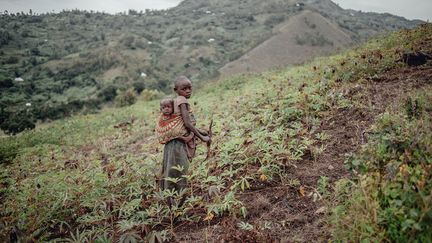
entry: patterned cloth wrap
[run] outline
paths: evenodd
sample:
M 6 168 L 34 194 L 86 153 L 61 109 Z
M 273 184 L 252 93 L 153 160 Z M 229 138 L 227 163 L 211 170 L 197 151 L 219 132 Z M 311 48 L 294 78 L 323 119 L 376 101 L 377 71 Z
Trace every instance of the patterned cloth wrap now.
M 179 115 L 173 114 L 169 115 L 165 115 L 161 114 L 155 130 L 159 143 L 164 144 L 172 140 L 183 136 L 187 136 L 188 132 L 184 124 L 182 117 Z

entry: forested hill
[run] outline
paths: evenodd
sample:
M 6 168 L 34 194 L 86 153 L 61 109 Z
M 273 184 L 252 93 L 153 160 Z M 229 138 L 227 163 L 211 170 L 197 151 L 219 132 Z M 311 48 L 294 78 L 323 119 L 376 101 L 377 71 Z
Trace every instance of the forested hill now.
M 145 90 L 144 94 L 138 98 L 149 99 L 169 90 L 169 85 L 174 76 L 181 74 L 189 76 L 195 81 L 203 82 L 219 76 L 220 68 L 229 62 L 234 61 L 254 47 L 273 36 L 285 22 L 307 10 L 320 15 L 349 37 L 348 44 L 361 42 L 381 32 L 414 27 L 419 21 L 409 21 L 403 18 L 386 14 L 365 13 L 342 9 L 329 0 L 284 1 L 276 0 L 266 1 L 250 0 L 236 1 L 232 0 L 210 1 L 186 0 L 177 7 L 161 11 L 144 10 L 140 11 L 131 10 L 127 13 L 112 15 L 104 13 L 80 11 L 64 11 L 60 13 L 35 15 L 34 13 L 4 14 L 0 16 L 0 128 L 7 133 L 16 133 L 26 128 L 33 128 L 36 122 L 56 119 L 68 116 L 78 111 L 87 112 L 96 112 L 103 104 L 115 102 L 119 106 L 131 104 L 136 100 L 136 96 Z M 310 32 L 307 36 L 298 36 L 296 44 L 318 48 L 336 49 L 341 47 L 332 42 L 331 38 L 314 31 L 315 24 L 309 22 Z

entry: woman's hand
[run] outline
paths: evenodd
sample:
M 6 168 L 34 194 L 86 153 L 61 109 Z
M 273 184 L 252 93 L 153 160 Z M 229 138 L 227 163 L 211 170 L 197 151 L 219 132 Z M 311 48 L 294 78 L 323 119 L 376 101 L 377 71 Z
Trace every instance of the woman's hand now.
M 201 140 L 204 142 L 208 142 L 212 139 L 208 136 L 201 136 Z
M 208 136 L 209 135 L 208 131 L 204 130 L 201 130 L 200 128 L 199 132 L 204 136 Z

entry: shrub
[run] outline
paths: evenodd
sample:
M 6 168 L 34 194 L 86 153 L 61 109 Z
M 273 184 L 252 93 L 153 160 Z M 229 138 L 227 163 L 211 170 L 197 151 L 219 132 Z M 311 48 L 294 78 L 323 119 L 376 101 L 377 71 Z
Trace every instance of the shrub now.
M 374 241 L 407 242 L 426 242 L 432 240 L 432 202 L 431 198 L 432 184 L 432 125 L 429 114 L 425 112 L 431 108 L 432 96 L 423 95 L 414 99 L 410 98 L 407 102 L 406 114 L 396 115 L 385 114 L 375 126 L 369 142 L 360 155 L 347 160 L 347 166 L 352 171 L 359 174 L 357 189 L 353 190 L 352 197 L 336 208 L 334 215 L 337 227 L 335 236 L 340 240 L 359 241 L 363 240 Z M 413 103 L 415 108 L 413 113 Z
M 123 37 L 120 41 L 123 45 L 124 43 L 124 46 L 132 49 L 134 47 L 133 44 L 135 40 L 135 37 L 130 35 Z
M 98 97 L 104 101 L 110 101 L 114 100 L 117 94 L 117 88 L 115 85 L 111 84 L 102 88 L 98 93 Z
M 273 15 L 269 17 L 264 21 L 264 24 L 267 26 L 273 26 L 278 24 L 285 20 L 285 17 L 281 15 Z
M 322 47 L 323 46 L 332 46 L 335 44 L 334 43 L 326 38 L 322 35 L 318 33 L 310 34 L 311 33 L 307 33 L 303 36 L 300 36 L 296 35 L 295 39 L 297 44 L 299 45 L 303 45 L 318 46 Z
M 38 56 L 40 55 L 40 50 L 36 47 L 32 48 L 30 50 L 31 55 Z
M 39 63 L 38 62 L 37 58 L 33 57 L 29 57 L 31 58 L 27 61 L 33 66 L 35 66 Z
M 9 57 L 5 60 L 6 64 L 17 64 L 19 61 L 18 57 L 14 56 L 11 56 Z
M 147 42 L 146 44 L 143 40 L 139 39 L 135 41 L 135 45 L 137 48 L 144 49 L 147 47 Z
M 16 156 L 18 153 L 19 152 L 17 148 L 19 147 L 17 143 L 13 142 L 8 142 L 10 143 L 1 143 L 0 146 L 0 164 L 5 163 L 11 162 Z
M 136 92 L 133 88 L 131 88 L 127 90 L 118 94 L 115 99 L 115 105 L 118 107 L 122 107 L 129 106 L 133 104 L 137 101 Z

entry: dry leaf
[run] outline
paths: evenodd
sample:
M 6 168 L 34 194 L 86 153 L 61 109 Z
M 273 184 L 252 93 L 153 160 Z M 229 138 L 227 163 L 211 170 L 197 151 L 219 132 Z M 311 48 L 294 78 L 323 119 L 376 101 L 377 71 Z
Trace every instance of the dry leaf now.
M 302 186 L 300 186 L 299 192 L 303 198 L 306 194 L 305 189 L 303 186 Z
M 315 214 L 322 214 L 326 213 L 327 209 L 326 207 L 322 207 L 320 208 L 317 210 L 316 210 Z
M 214 214 L 212 213 L 208 213 L 210 214 L 206 214 L 208 215 L 202 220 L 206 221 L 210 221 L 214 218 Z

